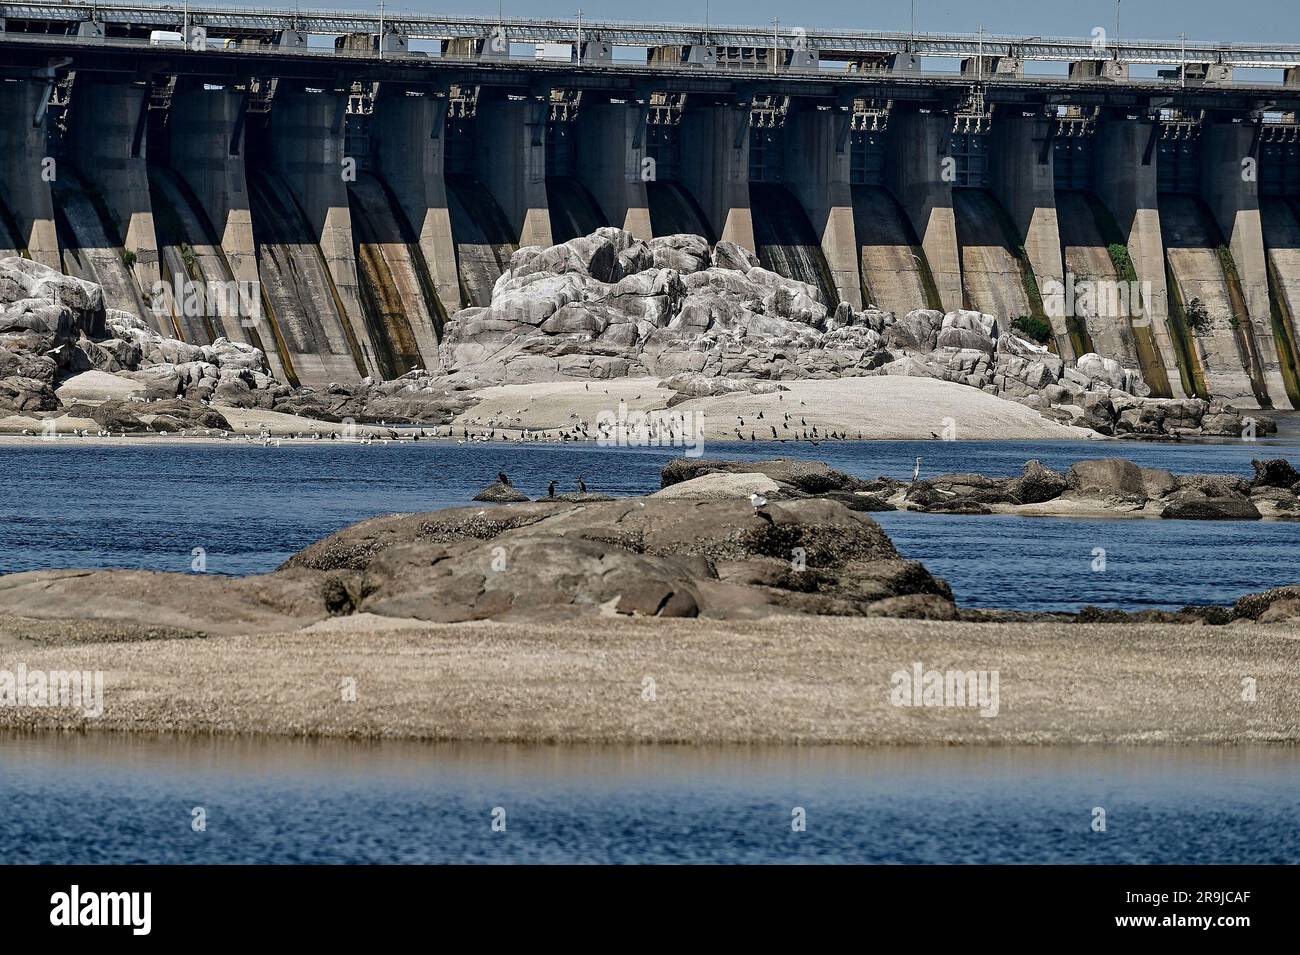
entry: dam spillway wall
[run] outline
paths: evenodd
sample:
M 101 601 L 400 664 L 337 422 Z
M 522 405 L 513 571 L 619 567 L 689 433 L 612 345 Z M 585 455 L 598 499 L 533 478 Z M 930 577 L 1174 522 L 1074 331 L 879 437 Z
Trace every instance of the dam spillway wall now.
M 246 134 L 249 95 L 245 92 L 228 89 L 205 89 L 202 84 L 186 84 L 173 91 L 167 126 L 167 166 L 171 176 L 177 176 L 197 205 L 187 216 L 203 234 L 194 234 L 187 240 L 202 259 L 201 276 L 226 279 L 237 283 L 235 301 L 242 289 L 246 299 L 238 314 L 216 317 L 215 332 L 232 340 L 250 343 L 266 352 L 270 372 L 283 381 L 286 375 L 273 330 L 265 324 L 262 312 L 262 290 L 252 226 L 249 190 L 245 168 Z
M 7 71 L 0 86 L 0 246 L 102 282 L 112 307 L 135 311 L 154 326 L 198 342 L 222 335 L 262 346 L 277 377 L 318 385 L 434 364 L 441 321 L 461 307 L 485 304 L 515 248 L 558 242 L 601 225 L 621 226 L 641 238 L 687 231 L 737 242 L 789 277 L 817 284 L 825 300 L 890 309 L 978 307 L 1008 324 L 1023 316 L 1050 320 L 1049 345 L 1067 358 L 1092 349 L 1140 369 L 1158 395 L 1201 393 L 1265 407 L 1289 407 L 1296 401 L 1294 195 L 1265 194 L 1264 178 L 1300 183 L 1295 154 L 1261 153 L 1260 135 L 1300 129 L 1292 113 L 1260 119 L 1211 100 L 1208 88 L 1166 96 L 1175 106 L 1045 106 L 1024 89 L 999 101 L 996 82 L 973 98 L 864 75 L 860 89 L 751 74 L 674 84 L 657 75 L 622 86 L 609 78 L 585 84 L 583 70 L 524 78 L 506 70 L 353 75 L 337 63 L 331 76 L 191 75 L 176 54 L 130 72 L 52 67 L 49 78 Z M 254 283 L 264 312 L 255 322 L 157 312 L 149 295 L 155 283 L 177 279 Z M 1041 290 L 1072 277 L 1147 288 L 1142 315 L 1046 314 Z M 1087 139 L 1074 164 L 1088 175 L 1061 166 L 1061 138 Z M 1208 324 L 1190 328 L 1184 311 L 1195 298 L 1211 315 Z M 1259 182 L 1240 174 L 1246 159 L 1259 165 Z M 47 158 L 61 175 L 43 178 Z
M 645 110 L 632 103 L 597 103 L 583 104 L 576 123 L 574 151 L 575 172 L 611 224 L 624 229 L 636 237 L 645 240 L 653 236 L 647 183 L 656 177 L 654 167 L 645 162 L 647 155 Z
M 363 171 L 348 187 L 348 193 L 362 306 L 380 374 L 387 379 L 398 377 L 415 368 L 426 369 L 437 362 L 437 342 L 443 323 L 443 314 L 418 237 L 396 198 L 378 178 Z
M 1028 115 L 1011 111 L 995 118 L 990 131 L 989 187 L 1006 214 L 1026 289 L 1025 313 L 1044 318 L 1040 290 L 1052 283 L 1064 282 L 1063 258 L 1055 190 L 1054 151 L 1052 147 L 1055 120 L 1040 113 Z M 1057 352 L 1067 359 L 1077 359 L 1079 352 L 1063 316 L 1049 316 Z
M 1250 124 L 1220 122 L 1203 126 L 1201 140 L 1202 194 L 1226 245 L 1225 262 L 1230 262 L 1240 301 L 1235 318 L 1242 349 L 1247 353 L 1246 365 L 1253 375 L 1261 403 L 1284 409 L 1291 406 L 1282 369 L 1282 351 L 1285 347 L 1274 333 L 1259 194 L 1257 130 Z
M 709 222 L 711 233 L 719 239 L 733 242 L 751 251 L 756 251 L 753 216 L 750 206 L 749 161 L 751 112 L 749 103 L 739 102 L 685 108 L 681 123 L 681 183 L 693 196 Z
M 62 163 L 58 178 L 50 185 L 61 254 L 62 272 L 102 285 L 106 308 L 118 309 L 136 315 L 157 331 L 175 334 L 169 321 L 162 321 L 143 294 L 135 273 L 128 262 L 123 241 L 98 190 L 69 163 Z
M 446 313 L 454 312 L 463 305 L 456 268 L 456 255 L 445 179 L 446 121 L 446 95 L 410 95 L 400 90 L 376 99 L 372 125 L 373 169 L 396 197 L 408 222 L 418 232 L 418 243 L 442 309 Z
M 899 203 L 920 243 L 942 310 L 960 309 L 963 304 L 961 269 L 953 204 L 953 181 L 949 174 L 950 166 L 951 117 L 915 112 L 892 117 L 889 150 L 885 158 L 885 182 Z
M 519 246 L 548 246 L 553 244 L 546 184 L 546 145 L 549 111 L 548 103 L 536 95 L 518 99 L 503 97 L 482 101 L 478 105 L 473 162 L 474 175 L 489 191 L 504 215 Z
M 358 157 L 348 155 L 345 148 L 346 97 L 338 92 L 297 89 L 279 89 L 269 119 L 268 158 L 278 186 L 286 189 L 308 226 L 327 268 L 332 293 L 337 302 L 347 335 L 360 357 L 360 366 L 367 375 L 380 373 L 380 359 L 362 306 L 347 185 L 357 177 Z
M 66 193 L 56 188 L 54 196 L 78 194 L 65 208 L 71 240 L 77 243 L 95 275 L 105 275 L 118 307 L 137 312 L 136 301 L 146 301 L 161 276 L 146 165 L 148 89 L 134 84 L 113 82 L 87 85 L 81 98 L 67 111 L 66 152 L 77 175 L 66 169 L 55 181 L 68 187 Z M 147 308 L 141 317 L 162 332 L 172 330 Z M 109 261 L 116 256 L 125 268 L 118 268 Z
M 1094 194 L 1084 190 L 1056 189 L 1055 199 L 1065 273 L 1073 277 L 1100 280 L 1118 285 L 1127 279 L 1112 255 L 1111 247 L 1122 242 L 1107 213 Z M 1078 310 L 1076 335 L 1088 349 L 1115 359 L 1125 367 L 1145 370 L 1152 364 L 1149 355 L 1145 361 L 1140 357 L 1131 308 L 1115 309 L 1109 315 L 1097 304 Z
M 48 185 L 51 168 L 47 162 L 49 152 L 44 121 L 38 117 L 45 91 L 39 84 L 28 82 L 2 82 L 0 86 L 0 113 L 5 119 L 0 125 L 0 183 L 0 210 L 13 234 L 9 242 L 15 252 L 24 253 L 34 260 L 55 268 L 61 265 L 51 190 Z M 57 176 L 57 163 L 51 171 Z
M 847 132 L 850 118 L 843 109 L 820 109 L 805 107 L 792 109 L 787 121 L 784 136 L 783 179 L 786 187 L 799 201 L 820 247 L 822 261 L 837 299 L 858 308 L 862 306 L 862 283 L 851 183 L 852 153 Z

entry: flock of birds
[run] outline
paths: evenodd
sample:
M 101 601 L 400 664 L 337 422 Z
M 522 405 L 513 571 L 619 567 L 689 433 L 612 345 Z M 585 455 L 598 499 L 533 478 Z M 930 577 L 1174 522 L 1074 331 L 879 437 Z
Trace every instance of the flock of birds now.
M 352 441 L 366 446 L 432 438 L 454 438 L 458 444 L 499 440 L 518 442 L 578 442 L 596 440 L 603 443 L 616 440 L 620 431 L 632 431 L 656 444 L 681 442 L 703 436 L 688 434 L 686 420 L 682 415 L 669 413 L 661 417 L 646 416 L 636 429 L 597 420 L 594 435 L 591 426 L 576 413 L 569 414 L 569 424 L 560 428 L 530 428 L 523 426 L 523 416 L 529 409 L 523 406 L 512 413 L 501 411 L 489 414 L 486 419 L 476 416 L 467 420 L 482 429 L 471 432 L 468 424 L 462 425 L 460 438 L 456 438 L 452 426 L 435 428 L 432 436 L 423 428 L 400 431 L 380 421 L 380 430 L 310 430 L 275 435 L 267 428 L 260 429 L 256 437 L 247 432 L 236 433 L 226 429 L 183 429 L 176 436 L 226 440 L 242 438 L 246 444 L 259 444 L 264 447 L 280 447 L 285 440 Z M 814 424 L 809 426 L 805 414 L 799 414 L 799 426 L 793 426 L 794 414 L 784 411 L 779 432 L 760 409 L 751 421 L 764 421 L 775 442 L 804 441 L 815 447 L 825 440 L 853 440 L 848 432 L 835 429 L 823 432 Z M 21 432 L 23 436 L 125 439 L 128 432 L 101 428 L 93 433 L 88 429 L 72 429 L 66 432 L 36 432 L 24 427 Z M 744 440 L 745 417 L 737 414 L 737 426 L 732 429 L 738 440 Z M 768 502 L 759 495 L 750 495 L 755 510 L 759 511 Z M 917 457 L 911 480 L 918 481 L 922 459 Z M 747 440 L 758 441 L 757 429 L 751 426 Z M 580 476 L 577 480 L 580 493 L 586 493 L 586 482 Z M 548 496 L 554 497 L 558 482 L 549 483 Z M 505 472 L 498 474 L 502 484 L 512 486 Z M 155 437 L 172 437 L 167 430 L 152 432 Z M 784 394 L 777 393 L 777 401 L 784 401 Z M 855 439 L 862 440 L 863 436 L 860 430 Z M 939 435 L 931 431 L 931 438 L 938 439 Z M 590 391 L 590 384 L 586 383 L 583 390 Z M 136 398 L 144 403 L 151 399 Z

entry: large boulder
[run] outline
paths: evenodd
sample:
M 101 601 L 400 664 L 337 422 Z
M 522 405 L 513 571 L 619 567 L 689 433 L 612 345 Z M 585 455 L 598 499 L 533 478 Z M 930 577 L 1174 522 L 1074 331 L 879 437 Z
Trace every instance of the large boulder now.
M 166 423 L 187 430 L 191 429 L 231 431 L 231 424 L 221 412 L 216 409 L 191 400 L 177 398 L 169 400 L 157 401 L 139 406 L 140 413 L 167 418 Z M 156 426 L 152 430 L 163 430 Z
M 774 499 L 782 494 L 785 486 L 762 473 L 731 473 L 712 472 L 662 488 L 650 496 L 654 498 L 703 500 L 736 499 L 748 499 L 753 495 Z
M 19 377 L 33 379 L 52 384 L 58 371 L 58 366 L 52 356 L 35 354 L 24 350 L 10 350 L 0 346 L 0 378 Z
M 1258 460 L 1254 458 L 1251 462 L 1254 472 L 1254 476 L 1250 483 L 1254 487 L 1294 488 L 1300 481 L 1300 472 L 1285 459 Z
M 1157 469 L 1142 468 L 1128 460 L 1111 458 L 1082 461 L 1072 465 L 1067 479 L 1072 490 L 1088 495 L 1114 496 L 1145 499 L 1162 496 L 1174 490 L 1177 484 L 1170 472 Z
M 980 351 L 991 354 L 996 350 L 993 340 L 981 332 L 959 327 L 945 327 L 939 333 L 937 340 L 937 348 L 967 349 Z
M 37 354 L 49 354 L 60 348 L 71 351 L 66 347 L 75 342 L 79 332 L 72 310 L 60 304 L 42 299 L 22 299 L 4 306 L 0 313 L 0 348 Z
M 1251 499 L 1236 495 L 1212 496 L 1201 490 L 1189 488 L 1174 493 L 1165 499 L 1165 505 L 1160 516 L 1166 519 L 1201 520 L 1257 520 L 1261 518 L 1261 513 Z
M 897 351 L 926 352 L 932 351 L 936 346 L 940 327 L 944 319 L 944 315 L 936 310 L 926 309 L 915 309 L 887 327 L 883 333 L 883 343 L 886 348 Z
M 851 475 L 834 470 L 824 463 L 793 459 L 777 459 L 766 461 L 738 461 L 678 458 L 669 462 L 663 469 L 661 475 L 661 486 L 665 488 L 710 473 L 743 473 L 762 474 L 773 480 L 807 494 L 822 494 L 833 491 L 855 491 L 868 489 L 865 482 Z
M 1000 332 L 996 317 L 972 310 L 957 310 L 947 313 L 942 317 L 941 330 L 954 329 L 970 331 L 989 339 L 998 339 Z
M 49 382 L 15 375 L 0 379 L 0 410 L 8 413 L 27 414 L 56 410 L 61 406 L 58 398 Z
M 1139 372 L 1123 367 L 1117 360 L 1092 353 L 1086 353 L 1078 358 L 1075 364 L 1078 373 L 1084 377 L 1090 385 L 1098 385 L 1141 396 L 1149 395 L 1150 391 L 1143 381 Z
M 1057 498 L 1069 488 L 1070 484 L 1065 476 L 1045 466 L 1035 459 L 1029 461 L 1024 465 L 1022 477 L 1013 481 L 1010 487 L 1010 494 L 1023 504 L 1042 503 Z
M 714 247 L 711 258 L 711 264 L 715 268 L 740 271 L 744 274 L 760 264 L 758 257 L 747 249 L 733 242 L 724 240 L 717 243 Z
M 105 309 L 102 288 L 95 283 L 64 274 L 46 265 L 20 257 L 8 257 L 0 260 L 0 312 L 9 312 L 14 305 L 31 300 L 43 301 L 68 310 L 70 321 L 69 333 L 73 341 L 83 333 L 93 338 L 104 334 Z
M 531 501 L 529 497 L 511 485 L 498 481 L 485 488 L 473 497 L 474 501 L 494 503 L 519 503 Z
M 776 613 L 866 614 L 879 600 L 911 594 L 929 594 L 951 604 L 951 591 L 918 563 L 901 558 L 883 531 L 868 517 L 828 500 L 783 500 L 756 509 L 748 500 L 667 500 L 650 498 L 579 504 L 540 502 L 495 508 L 458 508 L 432 514 L 391 516 L 364 522 L 311 546 L 286 562 L 285 570 L 345 574 L 356 609 L 380 614 L 444 621 L 543 615 L 606 608 L 614 613 L 666 616 L 756 617 Z

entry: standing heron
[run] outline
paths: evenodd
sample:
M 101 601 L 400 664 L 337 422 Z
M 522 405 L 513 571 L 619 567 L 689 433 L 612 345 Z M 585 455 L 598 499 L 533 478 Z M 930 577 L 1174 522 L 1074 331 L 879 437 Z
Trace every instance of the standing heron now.
M 922 462 L 922 458 L 918 456 L 915 463 L 912 475 L 912 482 L 916 482 L 918 480 Z

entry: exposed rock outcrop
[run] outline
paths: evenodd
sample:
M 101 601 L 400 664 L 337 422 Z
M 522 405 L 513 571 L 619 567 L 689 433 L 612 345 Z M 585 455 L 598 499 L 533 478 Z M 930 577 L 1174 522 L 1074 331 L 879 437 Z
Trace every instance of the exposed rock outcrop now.
M 182 399 L 241 408 L 271 410 L 329 421 L 446 424 L 476 401 L 472 392 L 484 385 L 575 378 L 657 377 L 681 401 L 741 392 L 766 393 L 782 389 L 781 381 L 882 375 L 921 376 L 959 383 L 1035 408 L 1054 420 L 1117 436 L 1170 438 L 1271 433 L 1276 428 L 1270 419 L 1244 416 L 1220 401 L 1153 399 L 1139 375 L 1110 358 L 1086 353 L 1071 367 L 1043 346 L 1011 333 L 995 317 L 972 311 L 914 310 L 900 317 L 877 309 L 828 308 L 816 287 L 776 274 L 732 242 L 711 245 L 697 235 L 671 235 L 642 242 L 621 229 L 605 228 L 557 246 L 520 248 L 495 285 L 489 306 L 460 310 L 445 324 L 438 369 L 416 369 L 394 380 L 337 383 L 316 389 L 295 388 L 274 378 L 259 348 L 222 338 L 203 346 L 165 337 L 130 313 L 105 308 L 101 287 L 19 258 L 0 259 L 0 412 L 45 415 L 60 410 L 55 387 L 66 374 L 94 369 L 137 382 L 142 401 Z
M 1089 353 L 1070 366 L 1043 346 L 1008 332 L 995 317 L 964 309 L 946 313 L 920 308 L 901 316 L 871 308 L 859 312 L 843 302 L 831 312 L 813 287 L 769 272 L 728 242 L 710 248 L 697 235 L 666 236 L 642 243 L 623 230 L 608 228 L 554 247 L 519 249 L 495 286 L 489 306 L 459 311 L 446 326 L 440 360 L 454 379 L 475 384 L 529 382 L 567 378 L 657 377 L 686 399 L 776 387 L 779 381 L 873 375 L 923 376 L 960 383 L 1028 405 L 1061 422 L 1088 427 L 1110 436 L 1165 437 L 1270 433 L 1274 423 L 1258 416 L 1248 420 L 1221 402 L 1153 399 L 1139 373 L 1108 357 Z
M 328 616 L 358 612 L 434 621 L 542 617 L 577 613 L 679 617 L 751 618 L 784 613 L 851 615 L 898 614 L 950 620 L 956 613 L 948 586 L 899 553 L 875 522 L 834 502 L 814 499 L 772 503 L 758 510 L 747 501 L 633 498 L 580 504 L 542 502 L 457 508 L 431 513 L 381 517 L 352 526 L 303 550 L 274 573 L 242 579 L 132 571 L 49 571 L 0 577 L 0 612 L 29 618 L 115 620 L 223 632 L 291 629 Z
M 1203 520 L 1300 520 L 1300 489 L 1259 484 L 1240 476 L 1204 474 L 1176 475 L 1164 469 L 1141 467 L 1125 459 L 1095 459 L 1076 462 L 1066 473 L 1058 472 L 1033 459 L 1027 462 L 1020 477 L 994 477 L 970 473 L 945 474 L 912 481 L 883 476 L 869 481 L 835 470 L 822 463 L 797 460 L 739 461 L 680 458 L 669 462 L 662 471 L 661 486 L 668 490 L 682 488 L 674 496 L 707 498 L 742 497 L 757 492 L 772 500 L 814 497 L 833 500 L 857 511 L 904 509 L 936 513 L 979 514 L 1006 513 L 1045 514 L 1099 514 Z M 1278 475 L 1284 481 L 1290 464 L 1284 459 L 1254 462 L 1256 474 Z
M 492 509 L 462 509 L 369 521 L 320 542 L 291 559 L 285 568 L 351 573 L 359 610 L 435 620 L 461 620 L 568 608 L 663 616 L 755 617 L 777 612 L 865 614 L 880 600 L 910 594 L 929 594 L 951 603 L 949 588 L 917 563 L 901 558 L 883 531 L 868 518 L 829 501 L 805 500 L 771 503 L 760 509 L 739 500 L 667 500 L 650 498 L 572 505 L 539 502 Z
M 497 481 L 474 496 L 473 500 L 482 502 L 497 503 L 519 503 L 531 501 L 529 497 L 509 484 Z

